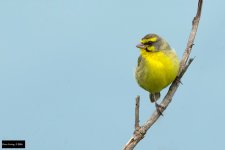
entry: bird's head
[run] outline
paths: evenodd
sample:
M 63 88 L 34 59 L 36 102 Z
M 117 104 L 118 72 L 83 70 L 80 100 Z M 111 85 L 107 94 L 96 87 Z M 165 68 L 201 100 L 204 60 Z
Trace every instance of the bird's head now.
M 139 44 L 135 47 L 142 49 L 140 50 L 145 50 L 147 52 L 157 52 L 157 51 L 170 49 L 170 47 L 168 43 L 162 38 L 156 34 L 148 34 L 142 38 L 140 42 L 140 44 Z

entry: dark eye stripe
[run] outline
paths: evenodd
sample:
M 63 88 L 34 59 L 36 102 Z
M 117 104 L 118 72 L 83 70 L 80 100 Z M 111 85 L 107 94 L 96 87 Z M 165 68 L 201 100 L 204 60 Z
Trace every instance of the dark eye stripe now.
M 152 45 L 154 43 L 150 41 L 146 43 L 144 44 L 146 45 Z

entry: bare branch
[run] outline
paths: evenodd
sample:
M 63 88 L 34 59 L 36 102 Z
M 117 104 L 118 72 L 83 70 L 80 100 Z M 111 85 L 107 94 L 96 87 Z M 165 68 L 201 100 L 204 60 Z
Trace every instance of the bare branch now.
M 200 20 L 202 7 L 203 0 L 199 0 L 198 2 L 198 6 L 197 13 L 192 22 L 192 31 L 190 33 L 186 48 L 183 54 L 183 55 L 180 65 L 180 69 L 179 73 L 182 71 L 185 66 L 187 62 L 193 46 L 194 44 L 194 40 L 197 32 L 198 26 Z
M 139 112 L 140 100 L 140 96 L 137 96 L 136 99 L 135 112 L 135 129 L 136 129 L 140 127 L 139 124 Z
M 172 100 L 174 94 L 179 86 L 181 82 L 180 81 L 182 77 L 185 73 L 189 66 L 191 64 L 194 59 L 190 59 L 189 58 L 191 51 L 194 44 L 194 40 L 197 32 L 198 26 L 200 20 L 202 7 L 203 0 L 199 0 L 198 2 L 198 6 L 197 13 L 192 22 L 192 29 L 188 39 L 187 46 L 183 54 L 182 61 L 181 59 L 180 65 L 180 69 L 177 77 L 173 82 L 170 87 L 166 95 L 160 104 L 162 106 L 165 108 L 162 112 L 167 108 L 169 104 Z M 150 127 L 157 121 L 160 116 L 160 114 L 155 110 L 149 119 L 141 126 L 139 126 L 139 99 L 140 99 L 139 95 L 136 99 L 135 116 L 135 130 L 133 135 L 126 145 L 125 146 L 123 150 L 133 150 L 134 148 L 139 142 L 141 140 L 145 137 L 144 136 Z

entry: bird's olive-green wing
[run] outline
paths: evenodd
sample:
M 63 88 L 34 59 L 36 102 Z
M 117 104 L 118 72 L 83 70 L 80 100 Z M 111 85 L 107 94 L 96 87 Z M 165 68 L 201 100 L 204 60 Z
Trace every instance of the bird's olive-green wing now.
M 143 59 L 141 55 L 140 55 L 138 59 L 138 65 L 139 67 L 142 60 Z

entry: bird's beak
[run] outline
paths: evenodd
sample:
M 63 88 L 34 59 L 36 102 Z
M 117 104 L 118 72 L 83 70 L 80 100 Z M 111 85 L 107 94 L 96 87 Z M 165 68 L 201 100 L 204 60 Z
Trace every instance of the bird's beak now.
M 145 49 L 147 47 L 143 44 L 141 43 L 137 45 L 136 46 L 136 47 L 141 49 Z

